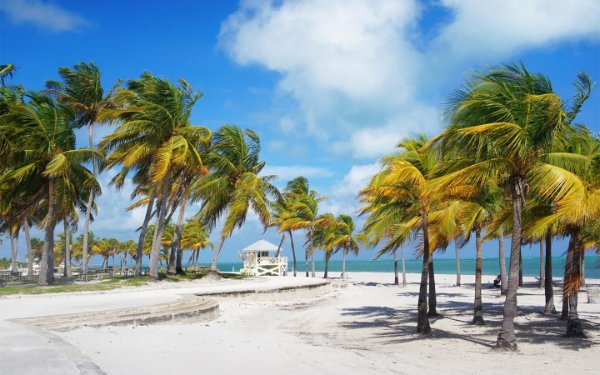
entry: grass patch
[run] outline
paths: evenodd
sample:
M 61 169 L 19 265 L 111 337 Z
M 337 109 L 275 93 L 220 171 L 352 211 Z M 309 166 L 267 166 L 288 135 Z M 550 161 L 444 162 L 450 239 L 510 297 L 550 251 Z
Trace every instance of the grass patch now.
M 146 285 L 150 282 L 148 276 L 141 276 L 139 277 L 114 277 L 95 282 L 75 282 L 72 280 L 57 279 L 55 285 L 47 286 L 40 286 L 33 284 L 8 285 L 0 288 L 0 296 L 13 295 L 43 294 L 50 293 L 82 292 L 87 291 L 106 291 L 113 290 L 125 287 L 134 287 Z M 159 273 L 159 278 L 160 282 L 170 282 L 174 283 L 197 280 L 205 276 L 209 270 L 208 268 L 203 268 L 195 272 L 190 272 L 180 275 L 168 275 L 165 273 Z M 227 279 L 240 280 L 246 278 L 245 276 L 223 273 L 222 276 Z

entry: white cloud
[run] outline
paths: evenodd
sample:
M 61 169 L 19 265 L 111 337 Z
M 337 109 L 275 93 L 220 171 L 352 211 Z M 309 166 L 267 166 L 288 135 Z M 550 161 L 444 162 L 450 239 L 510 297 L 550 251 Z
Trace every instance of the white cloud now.
M 472 58 L 484 55 L 494 58 L 502 58 L 522 49 L 539 46 L 568 39 L 589 38 L 598 38 L 600 34 L 600 3 L 596 0 L 523 0 L 441 0 L 442 5 L 453 10 L 454 20 L 445 27 L 433 45 L 455 59 Z
M 332 186 L 331 190 L 327 193 L 327 198 L 320 206 L 320 213 L 330 212 L 335 215 L 342 214 L 355 215 L 360 206 L 356 198 L 360 190 L 367 186 L 372 176 L 381 169 L 378 163 L 371 164 L 357 165 L 352 166 L 346 175 L 339 182 Z
M 0 11 L 7 13 L 14 23 L 33 23 L 45 29 L 56 32 L 73 31 L 89 25 L 89 24 L 84 18 L 77 14 L 61 8 L 46 1 L 34 0 L 2 0 L 0 3 Z
M 233 60 L 242 65 L 258 65 L 281 74 L 278 91 L 294 98 L 302 115 L 298 119 L 282 118 L 277 127 L 284 133 L 303 127 L 312 139 L 317 139 L 324 148 L 351 155 L 356 159 L 377 157 L 391 150 L 402 137 L 418 132 L 434 133 L 441 127 L 440 110 L 435 97 L 440 95 L 432 86 L 447 83 L 449 74 L 465 68 L 464 64 L 497 63 L 524 49 L 547 45 L 552 42 L 585 38 L 597 39 L 600 34 L 600 2 L 593 0 L 488 0 L 441 0 L 435 5 L 453 13 L 449 21 L 436 27 L 437 33 L 423 41 L 418 35 L 432 35 L 419 28 L 419 22 L 427 8 L 415 0 L 398 1 L 386 0 L 308 0 L 264 1 L 246 0 L 222 25 L 219 42 Z
M 262 170 L 261 175 L 276 175 L 279 181 L 284 181 L 292 179 L 299 176 L 318 178 L 321 177 L 328 177 L 332 176 L 332 172 L 328 169 L 320 167 L 306 166 L 299 165 L 285 166 L 266 165 L 264 169 Z

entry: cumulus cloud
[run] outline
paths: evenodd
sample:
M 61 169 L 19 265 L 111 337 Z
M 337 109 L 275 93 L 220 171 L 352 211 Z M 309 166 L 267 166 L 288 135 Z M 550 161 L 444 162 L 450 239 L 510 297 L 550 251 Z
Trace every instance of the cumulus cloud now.
M 470 0 L 441 0 L 442 5 L 452 10 L 455 20 L 443 28 L 434 45 L 455 59 L 462 59 L 485 55 L 497 58 L 502 58 L 525 48 L 539 46 L 568 39 L 589 38 L 598 38 L 600 34 L 600 2 L 593 0 L 573 0 L 569 1 L 559 0 L 490 0 L 486 1 Z
M 55 32 L 74 31 L 90 25 L 82 16 L 64 9 L 45 1 L 33 0 L 2 0 L 0 3 L 0 11 L 5 12 L 11 19 L 14 23 L 30 23 L 35 24 L 42 28 Z
M 434 5 L 450 13 L 449 21 L 436 26 L 436 33 L 432 34 L 421 29 L 421 22 L 429 8 L 414 0 L 399 1 L 385 0 L 308 0 L 262 1 L 242 1 L 240 8 L 223 23 L 219 39 L 221 45 L 234 61 L 242 65 L 258 65 L 279 73 L 281 77 L 277 87 L 280 92 L 295 99 L 302 114 L 301 119 L 284 118 L 278 125 L 283 133 L 303 126 L 311 136 L 325 146 L 334 143 L 333 151 L 347 153 L 358 159 L 376 157 L 388 152 L 404 136 L 421 131 L 434 132 L 441 126 L 439 105 L 431 97 L 436 95 L 430 83 L 443 84 L 449 71 L 455 71 L 467 61 L 471 64 L 500 61 L 523 49 L 545 45 L 551 42 L 584 38 L 599 38 L 600 3 L 593 0 L 533 0 L 529 1 L 509 0 L 441 0 Z M 430 35 L 423 41 L 422 35 Z

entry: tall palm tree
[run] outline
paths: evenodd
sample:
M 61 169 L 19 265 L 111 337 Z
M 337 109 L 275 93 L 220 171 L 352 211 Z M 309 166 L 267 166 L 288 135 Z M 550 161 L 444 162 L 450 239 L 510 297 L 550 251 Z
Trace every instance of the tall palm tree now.
M 450 110 L 450 127 L 432 142 L 441 145 L 443 153 L 458 154 L 464 164 L 454 172 L 446 174 L 444 187 L 460 184 L 482 185 L 491 180 L 506 188 L 506 192 L 511 198 L 513 216 L 510 266 L 502 327 L 498 335 L 497 348 L 516 350 L 514 319 L 516 314 L 520 248 L 522 239 L 522 213 L 526 197 L 534 182 L 547 192 L 563 193 L 573 186 L 574 181 L 567 171 L 544 161 L 543 157 L 549 149 L 553 137 L 560 136 L 564 128 L 565 114 L 561 100 L 552 90 L 550 80 L 539 74 L 532 74 L 522 65 L 508 65 L 475 75 L 471 82 L 454 96 Z
M 127 81 L 127 88 L 119 90 L 115 96 L 115 100 L 124 110 L 119 113 L 121 123 L 114 133 L 104 138 L 100 144 L 102 148 L 110 153 L 106 161 L 107 166 L 121 165 L 126 172 L 143 170 L 148 167 L 149 175 L 149 182 L 158 188 L 151 194 L 158 200 L 157 213 L 156 238 L 160 239 L 165 228 L 169 199 L 172 195 L 172 184 L 175 172 L 184 166 L 199 169 L 204 165 L 201 155 L 202 150 L 209 146 L 211 133 L 207 128 L 194 126 L 190 122 L 192 108 L 202 94 L 193 91 L 192 87 L 182 78 L 177 86 L 169 81 L 157 78 L 149 73 L 145 73 L 137 80 Z M 150 280 L 158 280 L 158 265 L 161 247 L 160 240 L 155 240 L 150 255 Z
M 341 214 L 336 217 L 336 231 L 333 233 L 330 246 L 332 247 L 337 251 L 342 251 L 342 270 L 341 277 L 342 279 L 346 278 L 346 256 L 351 252 L 358 256 L 359 248 L 358 241 L 354 233 L 355 227 L 354 222 L 351 216 Z
M 188 268 L 192 262 L 196 268 L 200 250 L 208 247 L 212 249 L 214 248 L 214 244 L 209 239 L 210 234 L 207 232 L 205 227 L 197 220 L 188 220 L 184 226 L 181 241 L 181 246 L 183 250 L 191 250 L 192 254 L 188 260 Z
M 44 222 L 45 235 L 40 274 L 38 284 L 46 285 L 54 282 L 53 264 L 54 230 L 58 216 L 58 199 L 65 194 L 100 193 L 100 188 L 92 173 L 82 164 L 92 159 L 95 152 L 89 149 L 75 149 L 75 137 L 72 124 L 76 115 L 71 109 L 58 103 L 50 97 L 37 94 L 28 94 L 28 101 L 14 106 L 0 123 L 1 132 L 8 135 L 16 151 L 12 163 L 13 167 L 0 177 L 0 185 L 12 184 L 14 190 L 43 188 L 44 194 L 40 201 L 46 200 L 47 211 Z M 75 185 L 73 181 L 78 181 L 79 185 Z
M 115 114 L 113 96 L 117 88 L 121 83 L 120 79 L 105 93 L 101 80 L 101 73 L 97 65 L 93 62 L 88 63 L 82 62 L 72 68 L 62 67 L 57 70 L 63 82 L 50 80 L 46 82 L 47 91 L 55 96 L 60 102 L 73 109 L 76 117 L 75 126 L 79 128 L 87 126 L 89 134 L 89 149 L 96 149 L 93 137 L 93 127 L 112 120 Z M 82 273 L 87 273 L 88 253 L 88 235 L 94 200 L 93 192 L 88 198 L 85 214 L 84 228 Z M 94 179 L 98 177 L 98 158 L 94 157 L 92 161 Z
M 435 150 L 423 148 L 427 142 L 426 136 L 421 135 L 415 138 L 404 140 L 399 144 L 400 152 L 383 158 L 383 170 L 374 176 L 368 187 L 362 190 L 360 194 L 365 205 L 362 209 L 363 213 L 376 213 L 375 217 L 367 219 L 367 227 L 370 221 L 380 221 L 373 226 L 383 228 L 379 231 L 385 233 L 387 224 L 393 227 L 392 236 L 398 240 L 389 244 L 393 246 L 407 238 L 416 231 L 421 235 L 423 260 L 418 303 L 417 333 L 427 334 L 431 332 L 428 316 L 427 288 L 429 279 L 430 259 L 431 253 L 437 246 L 431 247 L 430 238 L 430 215 L 444 199 L 443 192 L 434 188 L 433 181 L 437 175 L 441 161 L 441 154 Z
M 249 212 L 253 212 L 266 229 L 271 222 L 269 208 L 270 202 L 277 200 L 281 201 L 281 195 L 275 186 L 270 183 L 276 176 L 260 176 L 265 163 L 259 159 L 260 149 L 260 140 L 257 134 L 248 129 L 243 130 L 236 126 L 227 125 L 221 128 L 215 133 L 211 150 L 207 157 L 210 173 L 196 180 L 192 188 L 192 200 L 202 200 L 202 205 L 196 217 L 210 230 L 214 229 L 218 221 L 223 218 L 223 227 L 221 231 L 219 243 L 214 253 L 208 278 L 220 279 L 217 270 L 218 259 L 225 240 L 230 237 L 235 229 L 243 225 Z

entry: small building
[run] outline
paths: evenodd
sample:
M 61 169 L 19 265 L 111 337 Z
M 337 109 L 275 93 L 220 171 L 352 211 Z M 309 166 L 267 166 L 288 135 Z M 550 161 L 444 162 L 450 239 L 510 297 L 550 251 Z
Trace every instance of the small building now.
M 283 276 L 287 274 L 288 264 L 288 258 L 280 256 L 282 249 L 266 240 L 260 240 L 243 249 L 244 268 L 240 270 L 240 273 L 252 276 Z

